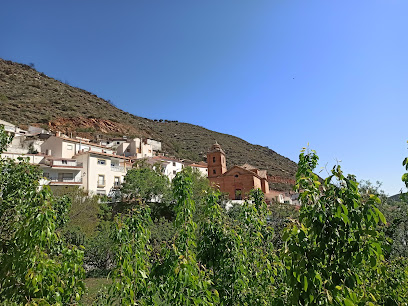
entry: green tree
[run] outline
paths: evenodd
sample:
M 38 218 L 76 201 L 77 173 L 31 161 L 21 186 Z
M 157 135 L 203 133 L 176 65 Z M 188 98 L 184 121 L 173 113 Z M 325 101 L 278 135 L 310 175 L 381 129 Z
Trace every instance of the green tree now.
M 110 297 L 107 304 L 113 303 L 117 298 L 121 305 L 127 305 L 146 304 L 150 298 L 148 291 L 150 268 L 149 257 L 150 249 L 148 245 L 150 234 L 150 227 L 152 222 L 150 216 L 150 210 L 148 206 L 144 205 L 136 208 L 132 209 L 130 213 L 122 218 L 119 214 L 115 219 L 115 229 L 113 232 L 113 240 L 116 246 L 116 267 L 113 271 L 112 275 L 113 283 L 110 289 Z
M 192 180 L 190 176 L 185 170 L 176 175 L 173 181 L 173 192 L 176 203 L 175 210 L 176 217 L 174 223 L 177 233 L 172 248 L 163 250 L 163 260 L 156 263 L 152 272 L 153 274 L 155 286 L 158 290 L 155 297 L 164 304 L 179 305 L 212 305 L 218 302 L 218 294 L 217 290 L 211 291 L 211 281 L 209 277 L 206 273 L 204 267 L 197 262 L 196 255 L 197 240 L 196 237 L 196 224 L 193 220 L 193 214 L 195 210 L 195 204 L 192 198 Z
M 1 153 L 7 150 L 8 145 L 10 144 L 13 138 L 13 136 L 6 133 L 4 129 L 4 125 L 1 125 L 0 123 L 0 153 Z
M 136 201 L 138 200 L 147 203 L 158 198 L 159 199 L 168 194 L 169 183 L 168 179 L 161 171 L 160 165 L 156 165 L 154 168 L 146 164 L 141 164 L 137 167 L 132 169 L 127 172 L 124 182 L 121 188 L 122 195 L 126 200 L 130 201 L 131 200 Z
M 148 203 L 151 208 L 153 218 L 159 218 L 164 215 L 167 219 L 172 219 L 173 215 L 172 207 L 170 183 L 167 177 L 162 173 L 160 164 L 158 164 L 151 166 L 143 162 L 141 162 L 134 168 L 128 171 L 125 177 L 124 182 L 120 190 L 122 197 L 121 209 L 131 208 L 134 203 Z
M 286 276 L 289 289 L 290 303 L 303 305 L 328 304 L 334 302 L 340 304 L 351 305 L 366 301 L 376 302 L 363 290 L 362 296 L 355 293 L 365 286 L 371 280 L 362 278 L 362 275 L 379 277 L 379 268 L 384 259 L 382 248 L 384 238 L 377 229 L 378 222 L 386 223 L 384 216 L 376 206 L 381 202 L 377 196 L 371 194 L 364 202 L 358 188 L 358 183 L 350 176 L 344 176 L 339 165 L 332 168 L 331 175 L 321 183 L 318 177 L 313 172 L 318 162 L 318 158 L 314 151 L 305 154 L 305 148 L 300 155 L 297 175 L 296 190 L 300 192 L 301 208 L 299 222 L 295 222 L 284 233 L 285 248 L 281 256 L 287 271 Z M 372 274 L 363 273 L 368 266 Z
M 0 218 L 1 222 L 0 249 L 0 302 L 6 303 L 69 304 L 79 300 L 84 290 L 84 285 L 82 281 L 84 274 L 82 266 L 83 251 L 75 247 L 67 247 L 61 238 L 59 230 L 67 221 L 67 212 L 71 203 L 65 198 L 56 200 L 47 186 L 39 188 L 39 182 L 42 176 L 40 170 L 23 159 L 16 161 L 5 159 L 0 159 Z M 3 150 L 7 145 L 10 138 L 5 142 L 1 142 Z M 0 129 L 0 139 L 5 139 L 4 132 Z
M 275 278 L 279 264 L 271 242 L 273 230 L 267 226 L 267 208 L 261 190 L 252 190 L 250 196 L 252 202 L 245 202 L 239 211 L 237 219 L 231 220 L 221 209 L 219 202 L 220 193 L 208 193 L 205 215 L 205 221 L 200 226 L 200 238 L 198 252 L 199 259 L 208 268 L 212 269 L 214 285 L 219 293 L 221 305 L 265 305 L 278 303 L 275 287 Z

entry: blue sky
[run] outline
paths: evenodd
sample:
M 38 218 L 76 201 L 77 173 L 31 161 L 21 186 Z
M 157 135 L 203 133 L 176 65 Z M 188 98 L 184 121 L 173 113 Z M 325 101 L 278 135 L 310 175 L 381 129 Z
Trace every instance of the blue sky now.
M 23 63 L 34 63 L 37 70 L 75 86 L 83 88 L 111 101 L 118 107 L 133 114 L 154 119 L 169 119 L 197 124 L 213 130 L 238 136 L 252 143 L 266 146 L 297 162 L 300 149 L 308 143 L 320 155 L 321 165 L 330 169 L 339 159 L 346 173 L 356 174 L 358 178 L 383 182 L 383 189 L 390 194 L 395 194 L 403 187 L 400 178 L 403 173 L 402 160 L 408 153 L 407 147 L 408 75 L 407 1 L 400 0 L 334 1 L 241 0 L 171 1 L 165 0 L 116 1 L 15 1 L 3 2 L 0 23 L 0 57 Z

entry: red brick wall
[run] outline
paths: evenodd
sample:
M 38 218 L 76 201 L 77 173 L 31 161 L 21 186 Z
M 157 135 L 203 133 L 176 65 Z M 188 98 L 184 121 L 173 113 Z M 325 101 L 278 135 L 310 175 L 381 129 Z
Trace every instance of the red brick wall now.
M 214 185 L 219 186 L 220 191 L 223 192 L 228 193 L 230 199 L 235 199 L 235 189 L 241 189 L 242 198 L 246 198 L 250 191 L 250 190 L 258 188 L 262 189 L 262 184 L 260 179 L 249 173 L 245 171 L 245 172 L 238 169 L 234 169 L 226 176 L 209 178 L 210 182 Z M 238 177 L 235 176 L 238 175 Z

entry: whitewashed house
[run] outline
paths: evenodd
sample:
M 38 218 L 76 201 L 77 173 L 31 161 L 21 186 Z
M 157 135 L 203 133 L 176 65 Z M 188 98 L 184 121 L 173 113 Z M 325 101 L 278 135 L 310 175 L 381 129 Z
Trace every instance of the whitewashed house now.
M 121 137 L 123 138 L 118 138 L 104 139 L 99 141 L 99 144 L 103 146 L 111 148 L 116 149 L 122 144 L 127 142 L 127 138 L 125 137 Z
M 126 157 L 105 153 L 90 151 L 83 151 L 85 152 L 80 152 L 74 156 L 74 159 L 82 165 L 82 185 L 84 189 L 99 195 L 108 195 L 116 189 L 120 187 L 124 180 L 126 173 L 131 167 L 130 160 Z
M 83 164 L 74 159 L 64 158 L 57 158 L 50 156 L 45 156 L 43 160 L 39 163 L 40 167 L 43 171 L 44 178 L 46 178 L 49 185 L 58 185 L 56 186 L 65 185 L 73 185 L 82 186 L 82 176 Z
M 50 184 L 57 185 L 80 185 L 87 191 L 95 194 L 108 195 L 113 190 L 120 187 L 127 170 L 130 166 L 130 161 L 128 158 L 114 154 L 114 150 L 98 144 L 91 143 L 86 139 L 75 139 L 56 136 L 52 136 L 45 141 L 41 147 L 43 152 L 47 155 L 52 155 L 52 158 L 48 159 L 44 164 L 49 166 L 49 168 L 44 168 L 50 179 Z
M 208 167 L 206 163 L 197 163 L 199 164 L 193 163 L 195 164 L 190 164 L 189 167 L 193 167 L 192 168 L 197 170 L 203 177 L 208 177 Z
M 157 162 L 161 164 L 163 173 L 171 180 L 175 177 L 177 173 L 182 171 L 184 167 L 184 165 L 180 160 L 173 158 L 162 156 L 156 156 L 149 159 L 150 163 L 155 163 Z
M 17 126 L 13 124 L 6 121 L 0 119 L 0 125 L 3 125 L 4 127 L 5 132 L 17 136 L 24 135 L 28 135 L 29 133 L 28 131 L 21 129 Z
M 113 154 L 114 150 L 110 148 L 96 144 L 90 143 L 88 139 L 78 139 L 68 138 L 57 136 L 50 136 L 41 146 L 41 152 L 47 155 L 52 156 L 58 158 L 71 158 L 80 152 L 93 151 L 102 153 Z
M 153 157 L 154 153 L 153 146 L 145 141 L 139 138 L 135 138 L 130 140 L 119 145 L 116 151 L 117 154 L 120 155 L 128 157 L 134 157 L 138 159 L 142 158 L 146 158 Z

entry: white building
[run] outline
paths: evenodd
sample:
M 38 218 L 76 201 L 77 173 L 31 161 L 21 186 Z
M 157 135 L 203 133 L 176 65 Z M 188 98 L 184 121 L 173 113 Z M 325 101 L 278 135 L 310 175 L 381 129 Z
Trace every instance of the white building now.
M 85 139 L 75 139 L 56 136 L 52 136 L 45 141 L 41 147 L 43 152 L 47 155 L 52 155 L 52 158 L 47 158 L 43 166 L 44 172 L 49 177 L 51 185 L 80 185 L 86 190 L 94 194 L 107 195 L 113 190 L 120 187 L 126 174 L 128 168 L 130 168 L 130 160 L 123 156 L 114 155 L 114 149 L 91 143 Z
M 86 139 L 76 139 L 68 138 L 57 136 L 50 136 L 41 146 L 41 152 L 54 157 L 59 158 L 71 158 L 75 155 L 81 152 L 92 151 L 102 153 L 113 154 L 115 150 L 97 144 L 91 143 Z
M 82 165 L 82 185 L 84 189 L 96 194 L 103 195 L 108 195 L 115 189 L 120 187 L 124 180 L 127 170 L 131 168 L 131 164 L 129 159 L 125 157 L 111 154 L 91 151 L 84 152 L 80 152 L 74 156 L 75 160 Z
M 190 164 L 189 167 L 193 167 L 191 168 L 198 170 L 203 177 L 208 177 L 208 167 L 206 163 L 201 164 L 201 163 L 196 164 L 194 163 L 195 164 Z
M 164 174 L 171 180 L 175 177 L 177 173 L 182 171 L 184 167 L 184 165 L 180 160 L 173 158 L 162 156 L 156 156 L 154 157 L 148 158 L 147 161 L 148 163 L 154 165 L 155 163 L 159 163 L 161 165 L 163 174 Z
M 128 157 L 134 157 L 138 159 L 141 158 L 148 158 L 153 156 L 153 146 L 145 141 L 144 141 L 139 138 L 135 138 L 130 140 L 119 145 L 116 151 L 118 155 L 120 155 Z
M 158 152 L 162 150 L 162 146 L 161 142 L 155 140 L 149 139 L 148 140 L 147 138 L 146 143 L 152 146 L 153 151 Z
M 22 158 L 27 159 L 30 164 L 36 164 L 36 165 L 40 164 L 43 160 L 45 156 L 42 154 L 30 154 L 10 152 L 3 152 L 1 155 L 2 158 L 7 158 L 12 159 L 16 161 L 18 161 L 18 158 Z
M 122 144 L 126 142 L 127 142 L 126 136 L 121 138 L 116 138 L 100 140 L 99 143 L 100 145 L 115 149 L 116 149 Z
M 15 125 L 6 121 L 0 119 L 0 125 L 3 125 L 4 127 L 4 129 L 7 133 L 12 134 L 16 136 L 24 135 L 28 135 L 29 134 L 28 131 L 21 129 Z
M 43 170 L 44 176 L 47 180 L 49 185 L 54 185 L 58 186 L 65 185 L 73 185 L 82 186 L 82 176 L 83 164 L 74 159 L 62 158 L 57 158 L 49 156 L 45 156 L 43 160 L 39 164 L 41 169 Z

